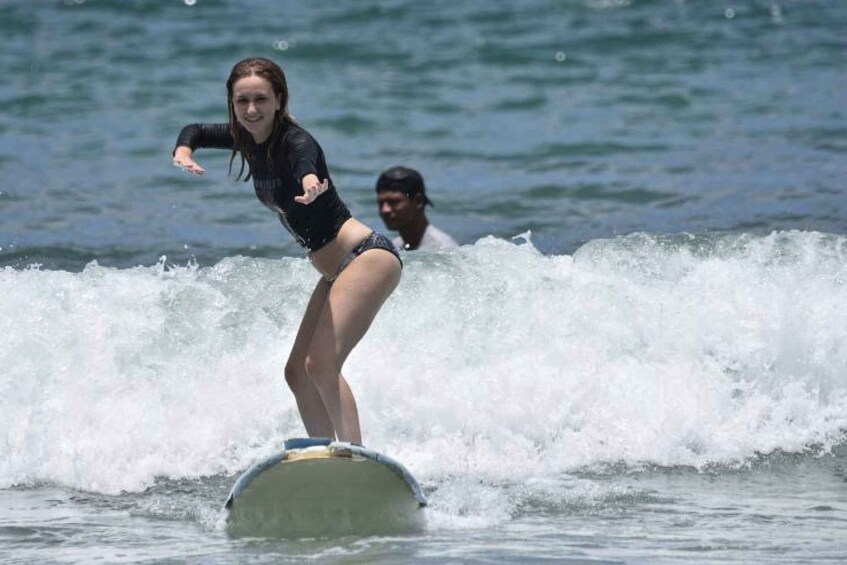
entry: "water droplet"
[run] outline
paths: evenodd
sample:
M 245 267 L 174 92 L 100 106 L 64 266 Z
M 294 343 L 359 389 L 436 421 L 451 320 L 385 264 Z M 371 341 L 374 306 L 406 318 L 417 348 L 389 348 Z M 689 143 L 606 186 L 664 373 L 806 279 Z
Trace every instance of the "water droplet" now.
M 565 61 L 567 57 L 566 53 L 562 52 L 563 51 L 558 51 L 555 55 L 555 57 L 556 61 L 560 62 L 564 62 Z
M 274 50 L 275 49 L 281 51 L 285 51 L 289 48 L 289 44 L 288 41 L 284 40 L 278 40 L 273 43 Z
M 188 6 L 193 6 L 196 4 L 197 0 L 184 0 L 184 3 Z
M 730 8 L 727 8 L 724 13 L 725 17 L 728 19 L 732 19 L 735 17 L 735 13 L 734 9 Z

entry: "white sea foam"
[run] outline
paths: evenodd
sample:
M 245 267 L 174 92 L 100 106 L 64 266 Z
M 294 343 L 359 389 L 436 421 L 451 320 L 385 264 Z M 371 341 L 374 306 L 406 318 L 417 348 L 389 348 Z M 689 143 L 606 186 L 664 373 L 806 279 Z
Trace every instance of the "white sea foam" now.
M 465 519 L 490 518 L 519 505 L 523 493 L 479 488 L 473 485 L 520 484 L 531 491 L 582 466 L 606 463 L 681 465 L 733 464 L 772 450 L 797 451 L 842 442 L 847 424 L 847 238 L 791 231 L 767 236 L 662 237 L 641 235 L 591 242 L 572 256 L 543 256 L 529 243 L 488 238 L 454 252 L 407 254 L 404 280 L 344 369 L 358 397 L 366 443 L 404 462 L 426 487 L 441 489 L 435 512 L 461 521 L 463 505 L 487 507 Z M 0 486 L 46 482 L 107 493 L 142 490 L 158 477 L 179 478 L 236 472 L 277 449 L 284 438 L 304 434 L 280 371 L 316 277 L 306 259 L 269 260 L 230 258 L 210 268 L 153 266 L 122 270 L 90 265 L 81 273 L 10 269 L 0 270 L 0 446 Z

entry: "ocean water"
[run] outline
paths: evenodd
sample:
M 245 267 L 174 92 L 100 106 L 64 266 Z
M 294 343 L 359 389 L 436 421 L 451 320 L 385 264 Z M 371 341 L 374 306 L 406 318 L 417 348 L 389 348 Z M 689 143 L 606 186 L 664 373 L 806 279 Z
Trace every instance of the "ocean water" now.
M 841 1 L 526 0 L 431 2 L 124 1 L 0 2 L 0 373 L 0 561 L 7 563 L 255 563 L 303 562 L 840 563 L 847 560 L 847 197 L 847 9 Z M 344 368 L 358 398 L 365 444 L 405 463 L 430 499 L 425 533 L 403 536 L 281 540 L 229 538 L 221 506 L 238 473 L 304 430 L 280 372 L 316 276 L 301 251 L 245 185 L 227 178 L 227 153 L 199 152 L 208 174 L 198 179 L 170 166 L 170 149 L 182 124 L 226 119 L 224 82 L 233 62 L 250 55 L 272 56 L 289 77 L 292 113 L 323 145 L 334 181 L 356 217 L 381 229 L 372 187 L 380 170 L 401 163 L 421 169 L 434 205 L 428 217 L 464 245 L 454 252 L 408 253 L 402 282 Z

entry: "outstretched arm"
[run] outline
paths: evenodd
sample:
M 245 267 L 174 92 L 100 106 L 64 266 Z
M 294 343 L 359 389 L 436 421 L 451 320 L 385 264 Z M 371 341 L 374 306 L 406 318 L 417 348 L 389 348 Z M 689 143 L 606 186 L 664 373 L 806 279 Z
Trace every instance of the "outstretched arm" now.
M 229 129 L 229 124 L 191 124 L 184 127 L 179 134 L 173 154 L 173 165 L 198 175 L 202 175 L 206 170 L 196 163 L 192 156 L 195 149 L 199 147 L 209 147 L 227 149 L 233 149 L 233 139 Z
M 282 153 L 288 161 L 293 177 L 302 186 L 303 194 L 294 197 L 295 202 L 308 205 L 315 201 L 318 197 L 329 189 L 330 185 L 329 178 L 320 179 L 321 172 L 328 177 L 325 165 L 318 167 L 318 161 L 323 162 L 323 155 L 316 141 L 304 130 L 297 128 L 285 135 Z
M 310 204 L 319 196 L 329 188 L 329 183 L 328 179 L 325 179 L 321 182 L 316 174 L 308 174 L 302 178 L 301 182 L 304 193 L 302 196 L 295 196 L 294 200 L 299 203 L 304 204 Z
M 173 157 L 173 164 L 178 167 L 186 171 L 191 172 L 197 175 L 202 175 L 206 171 L 192 159 L 193 151 L 189 146 L 180 146 L 175 149 Z

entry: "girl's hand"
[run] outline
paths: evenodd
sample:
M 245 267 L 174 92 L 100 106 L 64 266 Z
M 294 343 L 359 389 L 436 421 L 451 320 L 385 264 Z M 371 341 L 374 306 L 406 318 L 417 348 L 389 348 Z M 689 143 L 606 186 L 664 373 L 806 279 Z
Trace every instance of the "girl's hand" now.
M 173 158 L 173 165 L 189 172 L 199 175 L 204 174 L 205 170 L 192 159 L 192 149 L 186 146 L 181 146 L 176 149 Z
M 299 203 L 304 204 L 310 204 L 319 196 L 328 190 L 329 186 L 328 179 L 324 179 L 321 183 L 315 174 L 308 174 L 302 178 L 302 185 L 304 193 L 302 196 L 295 196 L 294 200 Z

